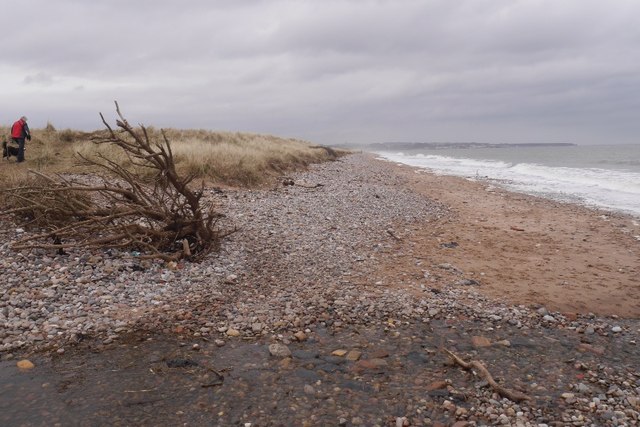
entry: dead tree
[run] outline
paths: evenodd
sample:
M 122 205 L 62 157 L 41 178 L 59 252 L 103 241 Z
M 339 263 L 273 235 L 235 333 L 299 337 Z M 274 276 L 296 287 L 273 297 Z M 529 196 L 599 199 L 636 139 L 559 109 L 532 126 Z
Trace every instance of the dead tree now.
M 92 166 L 105 173 L 98 173 L 87 179 L 58 176 L 53 177 L 32 171 L 35 176 L 32 184 L 7 190 L 5 194 L 11 201 L 11 207 L 4 213 L 12 213 L 43 231 L 26 236 L 12 245 L 15 250 L 38 248 L 63 250 L 67 248 L 126 248 L 139 251 L 142 258 L 160 258 L 166 260 L 176 260 L 181 258 L 198 259 L 217 248 L 221 239 L 227 234 L 217 226 L 222 215 L 215 211 L 212 203 L 203 203 L 204 186 L 197 190 L 190 188 L 195 175 L 182 176 L 177 173 L 170 142 L 162 130 L 160 141 L 155 140 L 144 126 L 134 129 L 122 115 L 116 101 L 117 128 L 113 129 L 100 114 L 107 131 L 105 135 L 94 140 L 95 144 L 108 144 L 123 150 L 132 166 L 126 167 L 101 154 L 93 158 L 79 156 L 83 164 Z M 135 169 L 151 171 L 151 178 L 146 178 Z

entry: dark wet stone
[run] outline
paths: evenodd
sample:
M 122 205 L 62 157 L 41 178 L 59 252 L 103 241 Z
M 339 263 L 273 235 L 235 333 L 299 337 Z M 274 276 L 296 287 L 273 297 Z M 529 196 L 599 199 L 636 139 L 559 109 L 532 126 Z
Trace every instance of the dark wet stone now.
M 316 372 L 305 369 L 300 368 L 293 371 L 293 375 L 303 379 L 309 382 L 315 382 L 321 379 L 319 375 Z
M 188 359 L 170 359 L 172 360 L 167 360 L 166 363 L 169 368 L 179 368 L 190 367 L 199 366 L 198 363 L 192 360 Z
M 344 371 L 344 369 L 340 366 L 334 364 L 330 364 L 326 363 L 326 364 L 319 365 L 317 368 L 323 371 L 328 373 L 332 373 L 340 371 Z
M 537 346 L 535 342 L 526 338 L 516 337 L 514 337 L 509 339 L 512 348 L 536 348 Z
M 357 381 L 349 380 L 347 380 L 340 383 L 340 386 L 353 390 L 371 393 L 373 392 L 373 388 L 369 385 L 365 383 Z
M 455 248 L 459 246 L 459 245 L 457 242 L 453 241 L 452 242 L 442 243 L 440 246 L 444 248 Z
M 338 365 L 346 363 L 346 359 L 342 357 L 341 357 L 329 355 L 325 356 L 322 356 L 319 358 L 330 364 Z
M 565 339 L 561 339 L 560 342 L 561 345 L 566 348 L 574 348 L 575 346 L 575 344 L 574 343 L 570 341 Z
M 460 352 L 464 352 L 478 350 L 471 344 L 470 339 L 467 343 L 467 341 L 456 342 L 456 350 Z
M 611 420 L 614 416 L 615 414 L 611 411 L 606 411 L 602 413 L 601 417 L 605 420 Z
M 163 357 L 160 353 L 152 353 L 148 355 L 147 359 L 149 363 L 157 363 L 162 361 Z
M 426 394 L 433 397 L 448 397 L 450 393 L 449 392 L 448 390 L 444 389 L 437 389 L 426 392 L 428 393 Z
M 458 281 L 454 284 L 461 286 L 476 286 L 481 284 L 477 281 L 472 279 L 464 279 L 459 281 Z
M 319 352 L 317 351 L 297 350 L 293 350 L 295 351 L 292 351 L 292 355 L 294 358 L 306 360 L 309 359 L 314 359 L 319 357 Z
M 427 363 L 431 360 L 429 356 L 423 353 L 413 351 L 415 352 L 411 352 L 406 355 L 406 359 L 411 362 L 419 364 L 422 363 Z

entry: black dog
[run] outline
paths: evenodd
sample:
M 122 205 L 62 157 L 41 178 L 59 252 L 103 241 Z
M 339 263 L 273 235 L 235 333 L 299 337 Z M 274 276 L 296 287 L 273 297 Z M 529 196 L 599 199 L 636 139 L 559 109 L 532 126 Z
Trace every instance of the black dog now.
M 17 157 L 18 153 L 18 147 L 11 145 L 10 145 L 5 141 L 4 140 L 2 144 L 3 150 L 3 158 L 7 158 L 7 160 L 12 156 Z

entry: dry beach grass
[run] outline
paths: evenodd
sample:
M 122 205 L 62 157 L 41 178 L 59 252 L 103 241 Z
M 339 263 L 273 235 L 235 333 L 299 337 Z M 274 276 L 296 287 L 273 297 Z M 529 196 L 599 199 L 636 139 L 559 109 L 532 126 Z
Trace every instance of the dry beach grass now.
M 304 141 L 267 135 L 199 130 L 164 129 L 165 133 L 172 145 L 178 170 L 182 174 L 194 174 L 199 178 L 218 185 L 249 186 L 262 185 L 276 177 L 317 162 L 327 161 L 331 156 L 325 148 L 318 147 Z M 45 129 L 32 129 L 33 139 L 26 144 L 26 164 L 18 165 L 7 161 L 0 170 L 3 187 L 8 183 L 15 183 L 25 178 L 28 169 L 32 169 L 45 173 L 66 173 L 77 171 L 77 162 L 76 153 L 92 158 L 99 153 L 106 155 L 123 165 L 127 165 L 128 160 L 121 152 L 93 144 L 90 140 L 106 131 L 85 132 L 68 129 L 59 131 L 49 124 Z M 152 127 L 146 129 L 155 138 L 162 138 L 161 131 Z M 9 128 L 3 127 L 0 131 L 3 140 L 9 140 Z

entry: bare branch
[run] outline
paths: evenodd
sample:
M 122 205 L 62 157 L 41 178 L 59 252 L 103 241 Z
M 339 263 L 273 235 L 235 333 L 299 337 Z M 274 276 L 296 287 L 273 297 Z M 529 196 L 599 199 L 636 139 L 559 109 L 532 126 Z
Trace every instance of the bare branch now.
M 96 167 L 107 175 L 98 173 L 88 183 L 59 176 L 53 177 L 35 171 L 33 184 L 3 191 L 11 201 L 4 213 L 10 213 L 24 222 L 38 226 L 41 232 L 29 234 L 13 244 L 14 249 L 113 248 L 129 248 L 144 252 L 140 257 L 173 260 L 182 258 L 197 259 L 218 248 L 220 239 L 228 234 L 215 227 L 222 216 L 209 204 L 201 205 L 203 189 L 195 191 L 188 187 L 195 175 L 180 176 L 177 171 L 170 142 L 163 130 L 159 140 L 154 140 L 146 128 L 140 124 L 139 130 L 133 129 L 121 113 L 119 105 L 115 101 L 116 111 L 119 118 L 116 122 L 117 131 L 109 125 L 101 112 L 100 117 L 108 132 L 93 142 L 122 150 L 132 166 L 128 167 L 99 153 L 94 159 L 77 154 L 83 164 Z M 155 171 L 153 180 L 145 179 L 134 168 L 145 168 Z

